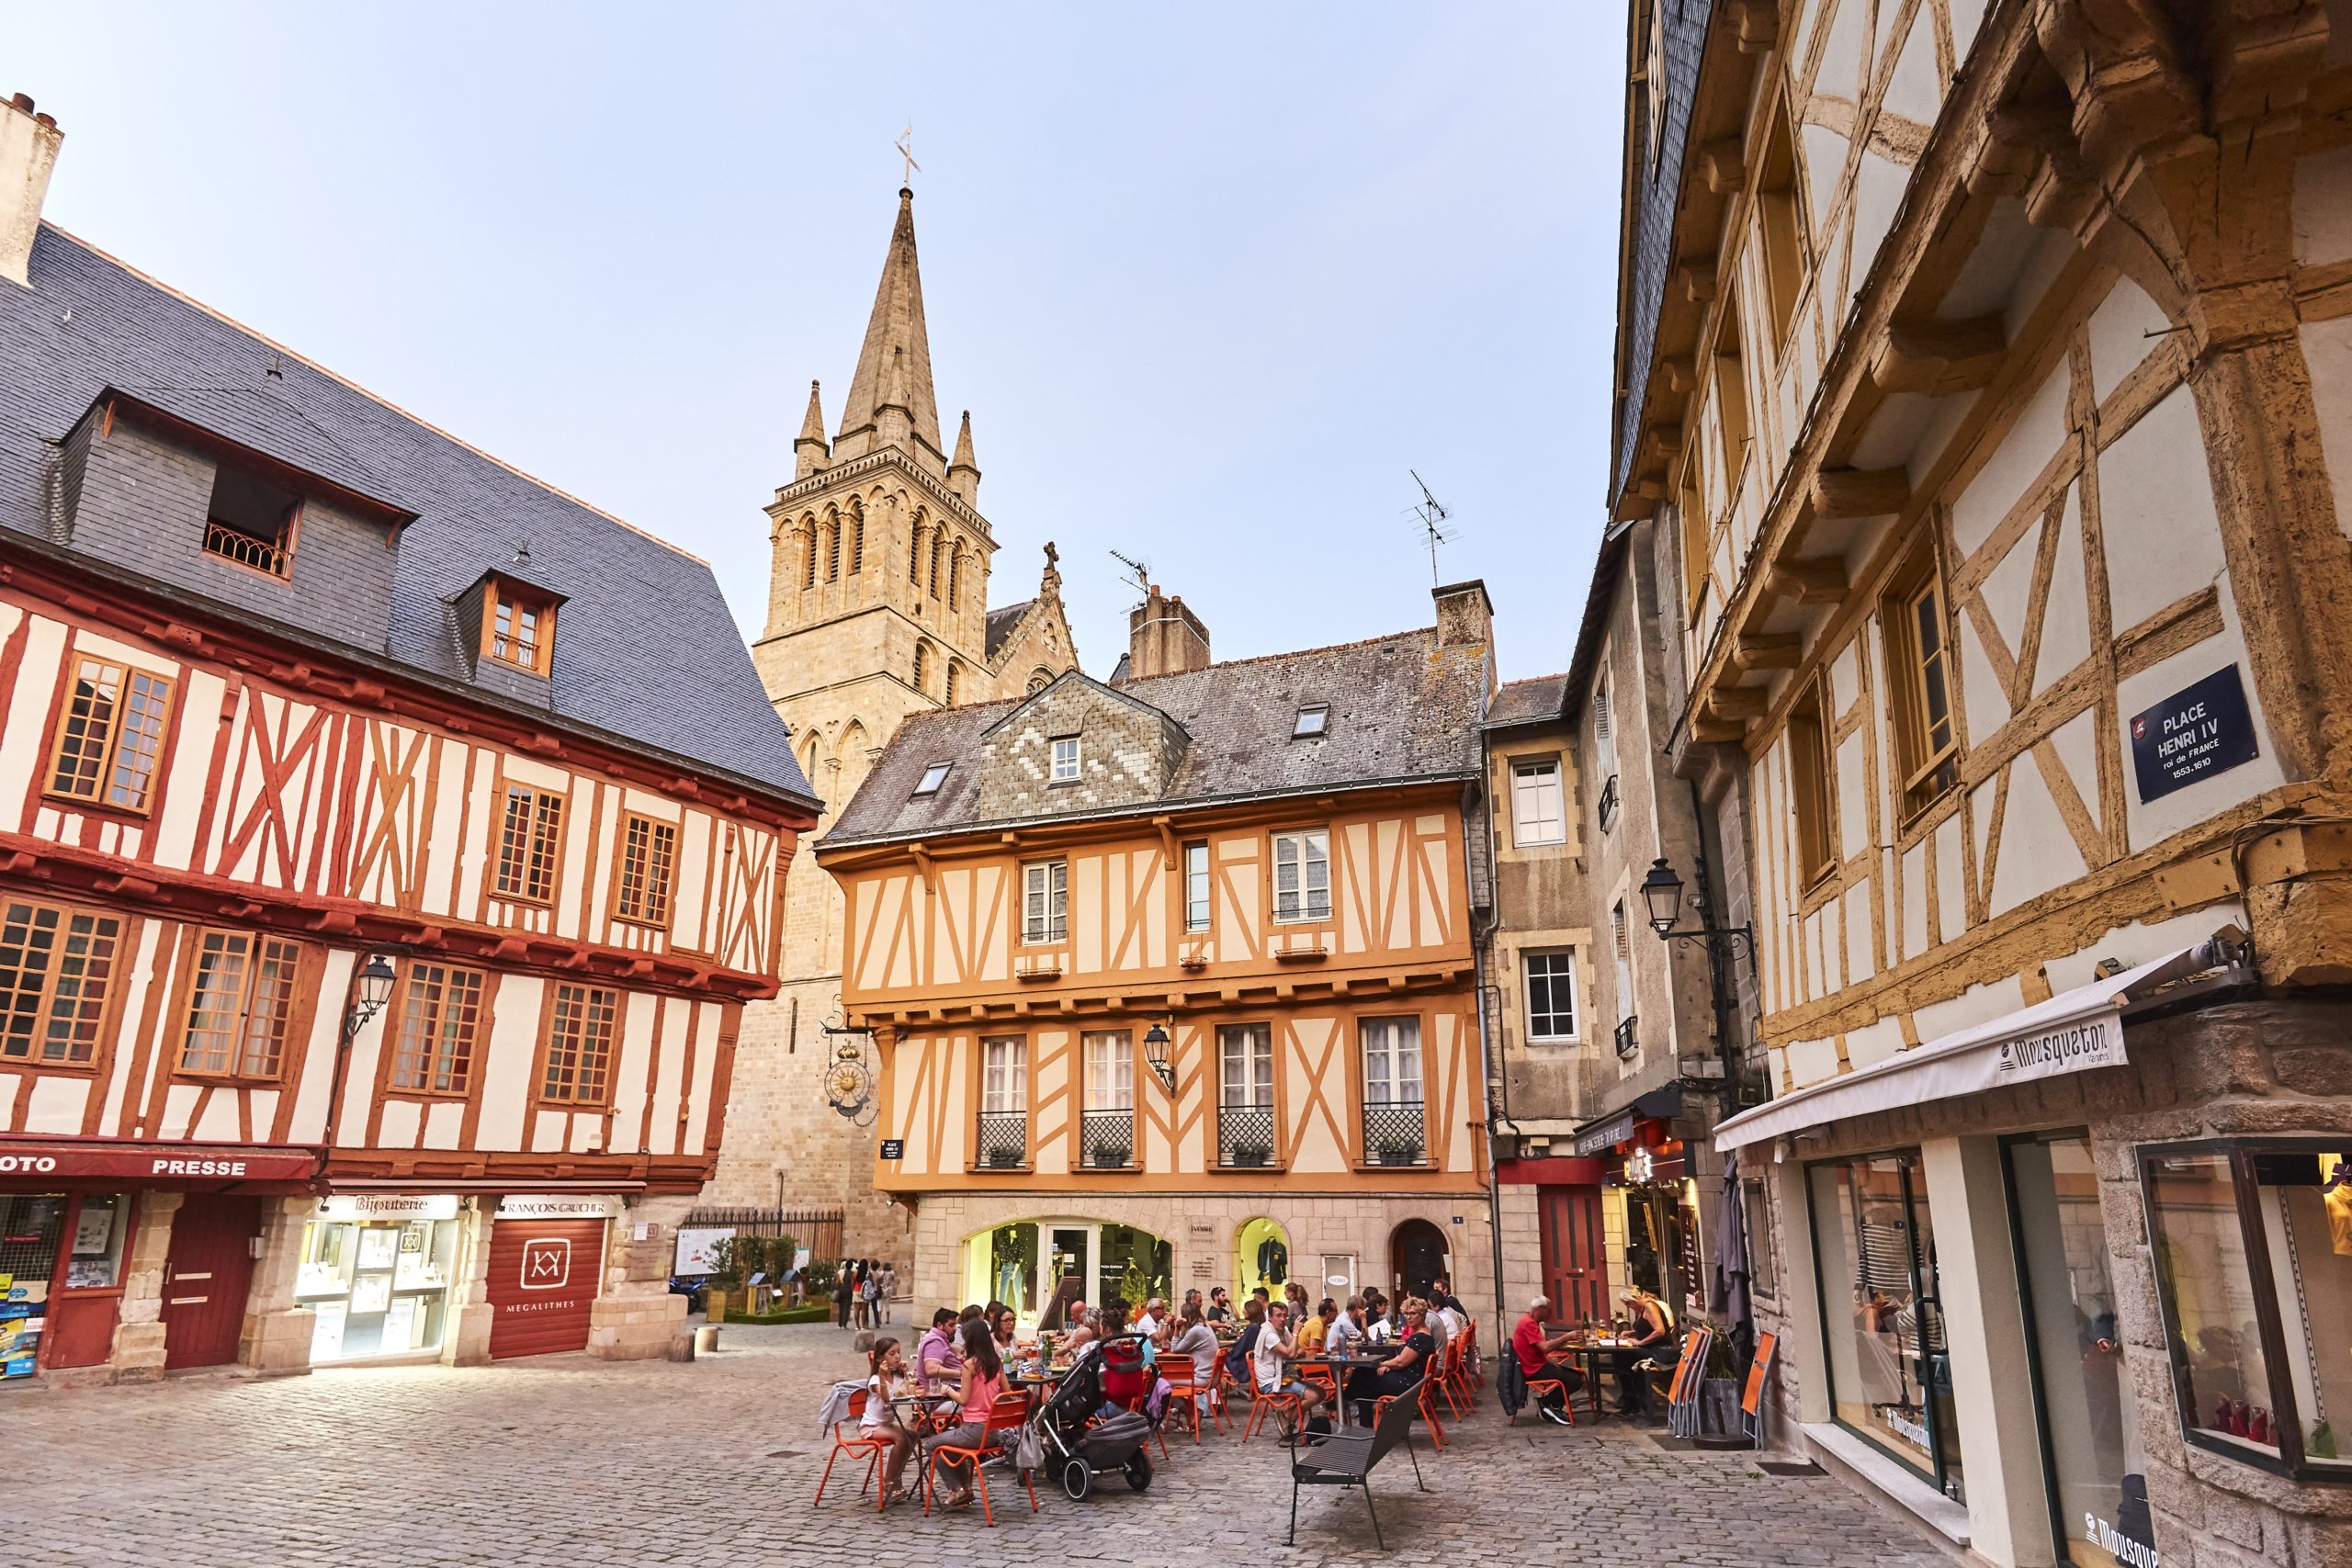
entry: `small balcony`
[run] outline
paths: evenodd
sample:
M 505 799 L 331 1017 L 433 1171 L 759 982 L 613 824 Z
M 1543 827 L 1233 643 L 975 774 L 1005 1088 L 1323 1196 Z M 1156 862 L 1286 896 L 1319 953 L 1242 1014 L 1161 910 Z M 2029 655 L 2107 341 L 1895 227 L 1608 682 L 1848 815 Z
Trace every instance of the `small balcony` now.
M 1612 773 L 1606 781 L 1600 795 L 1597 807 L 1597 816 L 1600 830 L 1605 835 L 1612 829 L 1620 814 L 1621 805 L 1619 776 Z
M 1030 1163 L 1028 1148 L 1028 1118 L 1025 1111 L 983 1112 L 978 1116 L 977 1167 L 983 1169 L 1026 1169 Z
M 218 520 L 209 520 L 203 543 L 203 551 L 281 579 L 288 575 L 288 554 L 282 534 L 277 539 L 260 538 L 236 526 Z
M 1418 1167 L 1426 1166 L 1425 1108 L 1422 1101 L 1366 1102 L 1363 1110 L 1364 1158 L 1366 1163 L 1387 1167 Z
M 1134 1113 L 1130 1110 L 1083 1111 L 1081 1121 L 1081 1166 L 1088 1169 L 1132 1169 Z
M 1635 1018 L 1629 1015 L 1617 1025 L 1614 1032 L 1614 1047 L 1616 1055 L 1621 1060 L 1629 1060 L 1637 1055 L 1639 1048 Z
M 1218 1166 L 1222 1168 L 1242 1169 L 1269 1168 L 1273 1163 L 1275 1145 L 1275 1111 L 1270 1103 L 1222 1105 L 1217 1109 Z

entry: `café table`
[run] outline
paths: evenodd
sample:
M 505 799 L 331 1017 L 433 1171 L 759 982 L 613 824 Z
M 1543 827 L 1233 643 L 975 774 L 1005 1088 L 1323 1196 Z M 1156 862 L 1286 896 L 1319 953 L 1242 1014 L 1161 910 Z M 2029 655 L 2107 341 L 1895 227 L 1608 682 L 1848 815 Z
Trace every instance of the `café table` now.
M 1597 1419 L 1604 1415 L 1600 1388 L 1600 1378 L 1604 1358 L 1619 1350 L 1632 1348 L 1630 1340 L 1613 1335 L 1577 1338 L 1564 1348 L 1562 1354 L 1574 1364 L 1579 1364 L 1585 1377 L 1585 1385 L 1593 1415 Z
M 1358 1355 L 1325 1354 L 1299 1358 L 1292 1363 L 1295 1367 L 1324 1366 L 1331 1370 L 1340 1407 L 1340 1425 L 1346 1426 L 1347 1387 L 1351 1373 L 1357 1370 L 1376 1368 L 1387 1358 Z

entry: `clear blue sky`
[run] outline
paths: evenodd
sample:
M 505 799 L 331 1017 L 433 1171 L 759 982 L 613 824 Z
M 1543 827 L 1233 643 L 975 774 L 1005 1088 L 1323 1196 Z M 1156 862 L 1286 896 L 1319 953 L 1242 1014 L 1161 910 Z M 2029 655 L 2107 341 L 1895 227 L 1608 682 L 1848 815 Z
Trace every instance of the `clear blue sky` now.
M 67 132 L 46 215 L 87 240 L 506 460 L 713 561 L 748 633 L 757 635 L 769 569 L 763 502 L 786 479 L 809 379 L 821 378 L 837 419 L 886 246 L 900 172 L 891 141 L 914 120 L 917 221 L 942 424 L 973 410 L 984 510 L 999 532 L 997 601 L 1028 596 L 1046 538 L 1058 541 L 1080 655 L 1101 675 L 1125 645 L 1127 595 L 1109 549 L 1139 556 L 1207 619 L 1218 657 L 1244 657 L 1429 624 L 1430 563 L 1409 513 L 1415 468 L 1453 512 L 1460 536 L 1440 557 L 1446 581 L 1483 575 L 1496 601 L 1506 677 L 1564 668 L 1599 532 L 1607 440 L 1623 66 L 1623 7 L 1611 0 L 1465 6 L 1267 5 L 1222 6 L 808 6 L 720 8 L 115 5 L 101 22 L 72 6 L 31 7 L 12 18 L 5 91 L 29 92 Z

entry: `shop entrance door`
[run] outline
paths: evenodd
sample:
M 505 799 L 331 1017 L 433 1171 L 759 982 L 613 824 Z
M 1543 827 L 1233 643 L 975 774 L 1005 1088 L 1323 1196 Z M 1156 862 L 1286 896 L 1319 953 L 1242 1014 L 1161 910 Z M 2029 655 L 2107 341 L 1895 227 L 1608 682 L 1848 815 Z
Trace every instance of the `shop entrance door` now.
M 538 1220 L 503 1217 L 494 1223 L 488 1268 L 487 1296 L 493 1312 L 489 1350 L 494 1359 L 586 1348 L 593 1304 L 599 1292 L 605 1219 Z
M 1583 1323 L 1608 1317 L 1609 1296 L 1600 1190 L 1594 1185 L 1539 1188 L 1539 1227 L 1544 1292 L 1554 1304 L 1556 1322 Z
M 1392 1235 L 1392 1270 L 1396 1289 L 1407 1295 L 1426 1297 L 1434 1280 L 1446 1275 L 1447 1253 L 1444 1235 L 1432 1223 L 1414 1218 L 1399 1224 Z
M 165 1328 L 165 1368 L 169 1370 L 226 1364 L 236 1360 L 252 1273 L 251 1241 L 259 1232 L 258 1199 L 191 1192 L 175 1214 L 168 1249 L 160 1317 Z

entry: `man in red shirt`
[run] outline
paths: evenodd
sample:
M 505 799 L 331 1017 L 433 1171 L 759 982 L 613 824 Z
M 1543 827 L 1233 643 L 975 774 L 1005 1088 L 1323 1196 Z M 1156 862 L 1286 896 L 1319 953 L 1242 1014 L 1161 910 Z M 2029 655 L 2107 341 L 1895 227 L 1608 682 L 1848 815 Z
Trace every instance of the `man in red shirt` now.
M 1555 1380 L 1561 1387 L 1556 1399 L 1553 1389 L 1543 1390 L 1536 1405 L 1543 1417 L 1559 1426 L 1571 1424 L 1566 1409 L 1566 1397 L 1583 1387 L 1584 1377 L 1574 1366 L 1550 1359 L 1568 1344 L 1572 1334 L 1568 1331 L 1547 1337 L 1544 1332 L 1551 1306 L 1548 1297 L 1536 1297 L 1513 1330 L 1511 1345 L 1524 1376 L 1531 1384 L 1538 1380 Z

